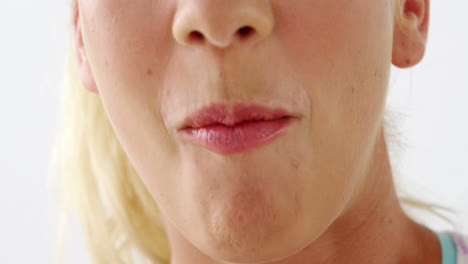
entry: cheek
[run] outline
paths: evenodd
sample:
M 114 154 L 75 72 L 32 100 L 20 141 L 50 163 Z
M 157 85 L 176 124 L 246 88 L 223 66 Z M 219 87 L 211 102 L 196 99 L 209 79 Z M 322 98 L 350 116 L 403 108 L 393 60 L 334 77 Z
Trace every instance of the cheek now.
M 104 100 L 109 96 L 124 96 L 141 100 L 152 98 L 159 98 L 160 76 L 162 76 L 170 54 L 171 44 L 170 21 L 169 17 L 172 10 L 166 8 L 160 8 L 158 1 L 99 0 L 98 0 L 82 0 L 81 17 L 83 24 L 83 35 L 87 53 L 100 94 Z
M 282 48 L 294 70 L 310 97 L 311 105 L 311 128 L 316 135 L 328 135 L 324 139 L 326 143 L 333 137 L 344 144 L 348 141 L 357 146 L 361 146 L 375 130 L 384 109 L 392 54 L 392 36 L 393 31 L 391 2 L 387 0 L 365 0 L 307 1 L 296 1 L 300 6 L 294 9 L 288 8 L 286 3 L 278 1 L 279 9 L 284 11 L 277 16 L 278 25 L 277 32 L 280 36 Z M 292 21 L 291 17 L 297 18 Z
M 171 43 L 170 38 L 170 27 L 166 23 L 170 23 L 168 8 L 165 12 L 150 4 L 158 1 L 90 0 L 82 0 L 81 18 L 83 25 L 83 34 L 88 57 L 99 92 L 100 97 L 105 107 L 106 112 L 121 143 L 132 163 L 147 185 L 154 196 L 164 196 L 171 186 L 176 186 L 173 178 L 165 178 L 160 176 L 166 174 L 171 175 L 178 174 L 177 167 L 180 162 L 174 142 L 170 139 L 160 114 L 160 97 L 161 78 L 164 74 L 164 69 L 170 54 Z
M 371 152 L 384 110 L 391 62 L 393 25 L 390 1 L 385 0 L 327 1 L 305 1 L 296 1 L 300 7 L 288 8 L 287 4 L 277 0 L 278 9 L 282 11 L 276 15 L 277 26 L 276 32 L 280 37 L 283 52 L 309 95 L 311 103 L 310 133 L 303 136 L 308 139 L 307 144 L 299 144 L 299 150 L 303 145 L 304 151 L 311 160 L 306 163 L 305 175 L 316 175 L 307 182 L 308 199 L 312 201 L 327 201 L 323 203 L 309 203 L 309 206 L 324 207 L 320 209 L 326 212 L 328 208 L 336 208 L 352 194 L 353 190 L 361 180 Z
M 160 78 L 164 73 L 164 68 L 168 59 L 171 42 L 169 40 L 168 26 L 163 23 L 168 23 L 167 15 L 157 9 L 150 3 L 154 1 L 136 1 L 132 2 L 121 0 L 82 0 L 81 16 L 84 42 L 89 62 L 98 88 L 99 94 L 105 105 L 109 116 L 117 127 L 121 120 L 145 122 L 158 117 L 159 113 L 155 112 L 159 104 L 161 82 Z M 154 23 L 155 16 L 159 16 L 160 23 Z
M 382 71 L 384 66 L 388 66 L 391 59 L 391 49 L 393 28 L 392 21 L 392 9 L 389 0 L 361 0 L 349 1 L 345 0 L 327 1 L 308 1 L 304 0 L 295 2 L 295 8 L 288 8 L 288 4 L 278 1 L 277 9 L 282 11 L 276 15 L 277 26 L 276 32 L 280 37 L 282 49 L 287 53 L 285 57 L 289 58 L 290 64 L 295 66 L 295 70 L 309 86 L 312 93 L 316 90 L 325 90 L 329 93 L 344 96 L 343 89 L 347 89 L 352 85 L 344 85 L 340 82 L 353 83 L 369 77 L 371 73 Z

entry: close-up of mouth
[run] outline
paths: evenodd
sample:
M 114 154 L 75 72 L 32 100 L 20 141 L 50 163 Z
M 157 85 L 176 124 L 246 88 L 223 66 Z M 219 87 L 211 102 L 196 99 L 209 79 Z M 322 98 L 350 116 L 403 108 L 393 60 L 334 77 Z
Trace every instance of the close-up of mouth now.
M 193 143 L 215 152 L 222 154 L 228 154 L 245 151 L 254 148 L 259 147 L 270 142 L 279 135 L 286 131 L 286 129 L 297 116 L 289 113 L 285 110 L 281 108 L 271 108 L 255 104 L 238 104 L 233 106 L 221 105 L 213 105 L 197 110 L 188 117 L 178 131 L 182 137 Z

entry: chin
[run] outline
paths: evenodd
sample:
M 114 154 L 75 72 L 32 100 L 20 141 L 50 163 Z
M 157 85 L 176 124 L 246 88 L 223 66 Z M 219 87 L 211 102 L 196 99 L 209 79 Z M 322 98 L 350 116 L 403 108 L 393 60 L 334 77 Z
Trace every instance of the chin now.
M 204 251 L 216 259 L 229 262 L 240 263 L 258 263 L 274 261 L 284 258 L 296 252 L 306 246 L 305 239 L 298 239 L 296 228 L 301 225 L 299 219 L 300 215 L 298 205 L 294 206 L 282 206 L 280 202 L 280 195 L 269 195 L 260 191 L 245 191 L 227 199 L 216 207 L 210 213 L 206 222 L 207 234 L 209 238 L 207 240 L 208 248 Z
M 234 263 L 267 263 L 281 260 L 295 254 L 307 246 L 311 242 L 301 237 L 295 237 L 290 234 L 298 234 L 294 231 L 288 232 L 287 226 L 279 230 L 267 225 L 263 227 L 259 226 L 256 230 L 244 230 L 224 228 L 225 229 L 213 231 L 218 233 L 212 234 L 213 238 L 211 245 L 205 251 L 208 255 L 217 260 Z
M 301 159 L 302 152 L 292 147 L 298 144 L 283 144 L 279 141 L 263 148 L 240 155 L 233 155 L 226 158 L 206 156 L 204 152 L 197 155 L 189 151 L 183 169 L 183 197 L 185 208 L 190 208 L 190 213 L 185 212 L 180 214 L 190 215 L 185 222 L 193 223 L 185 228 L 187 237 L 199 250 L 216 260 L 234 263 L 260 263 L 276 261 L 292 255 L 307 246 L 321 227 L 313 223 L 318 217 L 309 213 L 315 209 L 314 203 L 306 202 L 321 195 L 321 191 L 312 196 L 306 187 L 310 185 L 305 179 L 305 173 L 294 162 Z M 314 177 L 309 177 L 309 182 L 313 182 Z M 287 157 L 282 153 L 291 153 Z M 201 162 L 208 159 L 212 162 Z

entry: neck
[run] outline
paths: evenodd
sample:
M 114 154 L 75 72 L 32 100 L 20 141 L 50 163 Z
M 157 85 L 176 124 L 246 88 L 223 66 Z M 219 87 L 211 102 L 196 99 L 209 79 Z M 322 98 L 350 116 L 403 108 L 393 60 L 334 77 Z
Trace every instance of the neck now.
M 418 263 L 433 264 L 440 263 L 441 256 L 439 242 L 435 234 L 427 228 L 418 224 L 409 218 L 403 211 L 398 200 L 395 190 L 387 147 L 382 129 L 378 138 L 372 160 L 363 185 L 359 193 L 346 209 L 320 237 L 299 252 L 282 260 L 269 263 L 270 264 L 328 263 Z M 207 264 L 225 264 L 225 262 L 215 260 L 201 252 L 181 236 L 173 226 L 166 225 L 172 253 L 172 264 L 200 263 Z

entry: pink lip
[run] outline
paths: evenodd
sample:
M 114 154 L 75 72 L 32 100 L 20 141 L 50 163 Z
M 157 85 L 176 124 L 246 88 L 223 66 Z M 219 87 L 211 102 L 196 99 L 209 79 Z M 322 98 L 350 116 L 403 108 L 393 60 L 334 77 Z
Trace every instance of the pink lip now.
M 180 135 L 191 142 L 221 154 L 227 154 L 244 151 L 250 149 L 263 145 L 271 141 L 286 130 L 295 116 L 291 115 L 283 109 L 279 108 L 270 108 L 254 104 L 238 104 L 233 106 L 221 105 L 213 105 L 200 109 L 186 119 L 183 125 L 179 130 Z

